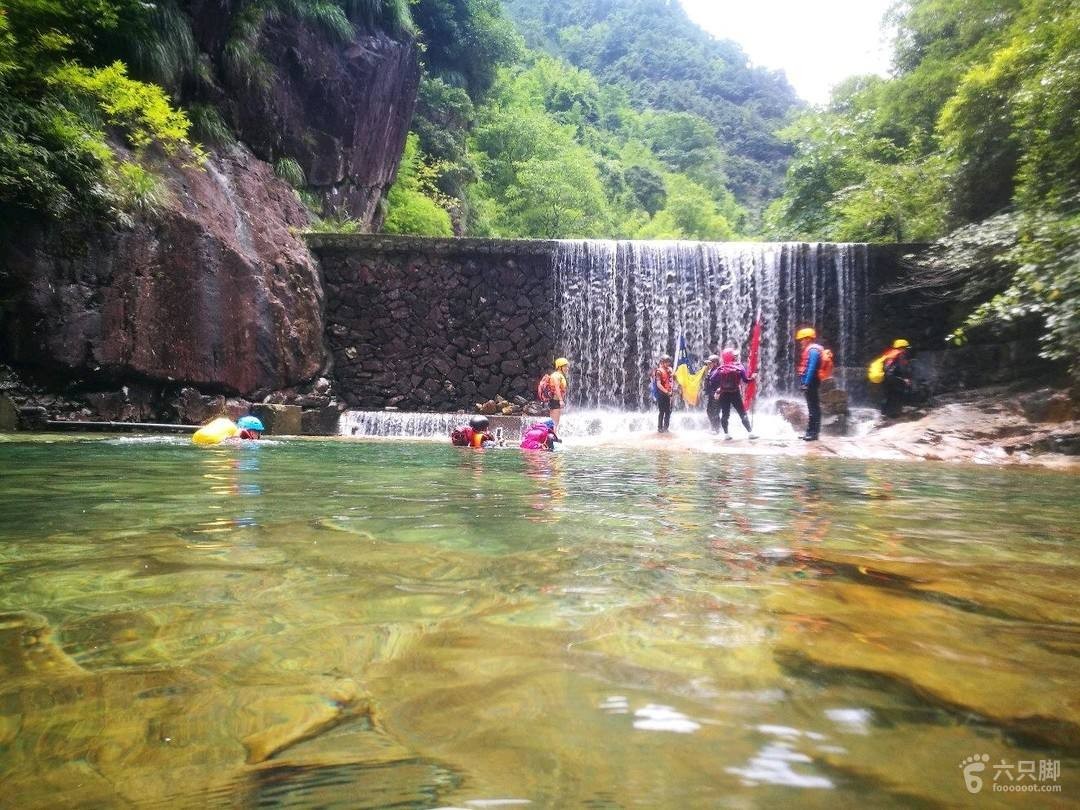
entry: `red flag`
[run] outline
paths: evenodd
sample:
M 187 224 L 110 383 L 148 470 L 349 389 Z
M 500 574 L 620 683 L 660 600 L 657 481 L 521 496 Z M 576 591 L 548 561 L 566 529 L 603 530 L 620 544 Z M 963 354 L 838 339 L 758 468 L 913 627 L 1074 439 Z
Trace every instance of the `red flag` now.
M 761 321 L 759 315 L 755 320 L 751 333 L 747 369 L 748 377 L 757 374 L 759 363 L 759 350 L 761 334 Z M 744 408 L 749 412 L 755 399 L 757 386 L 756 378 L 747 384 L 743 397 Z

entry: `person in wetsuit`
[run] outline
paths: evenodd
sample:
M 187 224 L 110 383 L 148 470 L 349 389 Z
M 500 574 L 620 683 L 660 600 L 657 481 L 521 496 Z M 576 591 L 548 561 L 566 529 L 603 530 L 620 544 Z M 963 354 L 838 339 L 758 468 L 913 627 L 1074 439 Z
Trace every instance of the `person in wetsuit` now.
M 732 439 L 728 429 L 730 410 L 734 408 L 751 439 L 756 438 L 744 408 L 741 387 L 743 383 L 748 383 L 753 379 L 753 375 L 748 375 L 745 366 L 737 360 L 736 350 L 729 348 L 723 350 L 720 363 L 709 375 L 715 379 L 713 399 L 719 403 L 720 413 L 719 422 L 726 439 Z

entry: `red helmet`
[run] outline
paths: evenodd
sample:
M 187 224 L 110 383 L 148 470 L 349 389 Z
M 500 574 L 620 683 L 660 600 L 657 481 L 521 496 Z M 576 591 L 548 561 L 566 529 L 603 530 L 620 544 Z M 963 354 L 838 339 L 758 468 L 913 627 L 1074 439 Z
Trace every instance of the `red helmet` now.
M 737 362 L 737 355 L 734 349 L 730 348 L 724 348 L 721 354 L 722 363 L 729 364 Z

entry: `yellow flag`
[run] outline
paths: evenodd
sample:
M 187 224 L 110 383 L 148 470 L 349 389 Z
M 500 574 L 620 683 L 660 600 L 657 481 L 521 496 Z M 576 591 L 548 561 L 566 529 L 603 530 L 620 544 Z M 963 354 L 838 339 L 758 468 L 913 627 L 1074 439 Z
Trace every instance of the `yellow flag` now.
M 681 364 L 676 370 L 674 376 L 680 387 L 684 401 L 691 406 L 696 406 L 699 402 L 703 378 L 707 367 L 702 368 L 692 374 L 686 364 Z

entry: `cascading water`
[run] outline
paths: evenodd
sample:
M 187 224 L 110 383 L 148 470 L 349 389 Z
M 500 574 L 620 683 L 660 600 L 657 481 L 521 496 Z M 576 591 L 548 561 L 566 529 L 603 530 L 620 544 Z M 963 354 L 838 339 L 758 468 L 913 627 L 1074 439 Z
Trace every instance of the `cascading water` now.
M 468 416 L 452 413 L 421 413 L 390 411 L 348 411 L 342 415 L 339 425 L 341 436 L 432 438 L 436 437 L 443 438 L 447 437 L 453 429 L 467 422 Z
M 844 365 L 861 365 L 860 351 L 865 328 L 867 285 L 867 247 L 861 244 L 661 242 L 576 240 L 559 242 L 555 257 L 556 306 L 561 318 L 558 347 L 573 363 L 573 400 L 578 407 L 642 408 L 651 404 L 649 375 L 661 353 L 674 354 L 681 337 L 699 364 L 705 356 L 729 345 L 740 349 L 743 356 L 754 319 L 760 312 L 762 327 L 759 393 L 766 398 L 792 389 L 796 347 L 791 337 L 800 325 L 815 325 L 824 343 L 834 350 L 840 385 L 844 385 Z
M 837 382 L 845 388 L 850 368 L 862 375 L 868 292 L 868 247 L 864 244 L 812 243 L 714 243 L 679 241 L 564 240 L 557 243 L 553 261 L 558 353 L 571 359 L 571 390 L 561 432 L 568 437 L 611 436 L 653 429 L 655 417 L 642 412 L 651 408 L 650 374 L 661 353 L 675 354 L 681 337 L 699 365 L 707 355 L 729 346 L 737 348 L 745 362 L 748 339 L 756 316 L 762 319 L 758 397 L 772 398 L 795 390 L 796 328 L 806 325 L 816 326 L 821 341 L 835 352 Z M 400 436 L 445 438 L 453 428 L 467 420 L 462 414 L 402 413 L 391 411 L 351 411 L 342 416 L 341 433 L 347 436 Z M 792 435 L 791 427 L 769 409 L 759 409 L 754 429 L 765 436 Z M 708 426 L 702 409 L 676 413 L 673 430 L 701 430 Z M 741 429 L 733 416 L 735 434 Z

